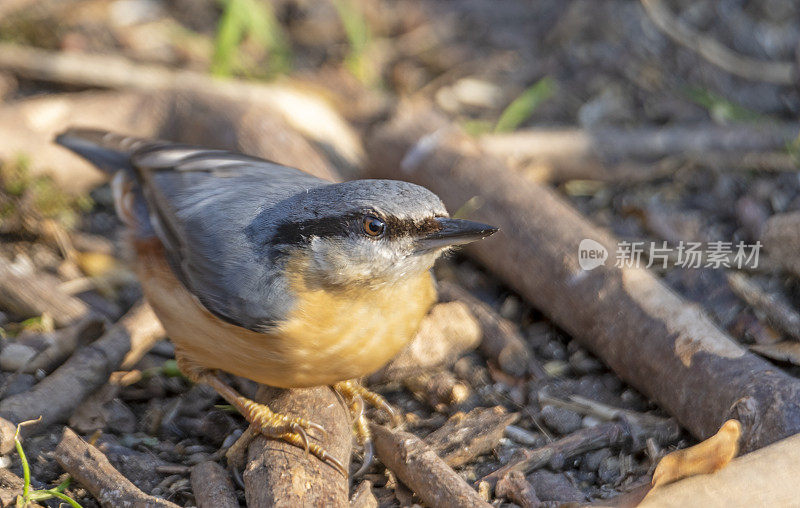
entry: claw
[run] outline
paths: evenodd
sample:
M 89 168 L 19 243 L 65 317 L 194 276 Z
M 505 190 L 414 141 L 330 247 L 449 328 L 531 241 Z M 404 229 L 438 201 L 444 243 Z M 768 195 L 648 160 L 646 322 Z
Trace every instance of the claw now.
M 357 421 L 364 417 L 365 413 L 365 405 L 363 400 L 360 396 L 355 398 L 354 398 L 351 410 L 354 421 Z
M 309 440 L 308 435 L 305 429 L 300 425 L 296 423 L 292 423 L 290 426 L 291 431 L 299 435 L 301 438 L 303 446 L 307 457 L 309 453 Z
M 344 466 L 340 461 L 323 450 L 320 450 L 316 455 L 324 462 L 328 463 L 330 465 L 340 472 L 343 476 L 348 477 L 348 472 Z
M 313 429 L 320 434 L 319 435 L 318 437 L 323 438 L 327 437 L 328 434 L 324 427 L 320 425 L 313 422 L 307 422 L 307 426 Z
M 358 470 L 352 475 L 353 478 L 357 478 L 363 475 L 370 467 L 374 459 L 374 446 L 371 439 L 363 442 L 364 454 L 362 464 Z
M 384 411 L 389 415 L 391 423 L 392 428 L 400 426 L 403 422 L 403 415 L 395 408 L 390 404 L 383 399 L 380 409 Z

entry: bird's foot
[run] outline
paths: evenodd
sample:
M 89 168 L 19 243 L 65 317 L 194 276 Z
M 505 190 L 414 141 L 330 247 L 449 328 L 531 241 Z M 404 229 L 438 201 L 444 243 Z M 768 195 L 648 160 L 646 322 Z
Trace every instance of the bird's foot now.
M 357 380 L 341 381 L 333 385 L 333 389 L 340 394 L 347 404 L 353 417 L 354 432 L 364 451 L 364 456 L 361 467 L 353 476 L 357 477 L 364 473 L 370 466 L 374 458 L 374 448 L 368 422 L 365 411 L 365 403 L 385 412 L 395 427 L 402 422 L 402 414 L 387 402 L 382 396 L 363 387 Z
M 179 356 L 179 366 L 184 373 L 189 372 L 193 381 L 206 383 L 216 390 L 222 397 L 235 407 L 250 424 L 252 429 L 270 438 L 283 441 L 303 449 L 336 469 L 347 477 L 348 473 L 342 462 L 335 458 L 321 446 L 309 441 L 309 431 L 316 433 L 318 437 L 324 436 L 327 431 L 320 425 L 305 419 L 273 412 L 269 407 L 244 397 L 222 380 L 216 372 L 203 369 L 192 368 L 185 360 L 181 362 Z
M 332 466 L 347 477 L 348 473 L 343 464 L 329 453 L 322 446 L 309 441 L 308 431 L 312 431 L 320 435 L 325 435 L 326 432 L 322 426 L 305 419 L 273 412 L 270 408 L 263 404 L 257 403 L 245 398 L 243 415 L 256 431 L 270 438 L 284 441 L 298 447 L 303 448 L 309 453 Z

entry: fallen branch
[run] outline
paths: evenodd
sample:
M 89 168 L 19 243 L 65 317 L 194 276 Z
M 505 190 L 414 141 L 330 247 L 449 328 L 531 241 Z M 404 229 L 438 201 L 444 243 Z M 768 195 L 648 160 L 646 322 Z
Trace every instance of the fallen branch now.
M 370 427 L 373 434 L 377 456 L 402 482 L 410 488 L 429 506 L 444 507 L 486 507 L 491 506 L 435 453 L 421 440 L 412 434 L 372 424 Z
M 633 441 L 632 447 L 638 449 L 644 448 L 646 439 L 653 438 L 659 445 L 666 445 L 678 440 L 680 436 L 680 427 L 671 419 L 663 418 L 644 413 L 618 408 L 604 404 L 575 395 L 570 396 L 570 400 L 566 401 L 553 397 L 539 394 L 539 405 L 550 405 L 567 409 L 582 415 L 588 415 L 603 421 L 623 420 L 629 425 L 628 430 Z
M 503 477 L 497 484 L 495 489 L 497 497 L 503 497 L 523 508 L 539 508 L 542 504 L 538 498 L 533 487 L 525 478 L 524 474 L 515 470 Z
M 657 402 L 698 438 L 710 437 L 726 419 L 738 419 L 744 426 L 742 449 L 750 451 L 800 431 L 800 382 L 743 349 L 712 323 L 706 314 L 671 291 L 649 272 L 640 268 L 617 268 L 611 260 L 590 271 L 580 268 L 578 247 L 584 238 L 597 242 L 595 250 L 615 256 L 617 240 L 595 226 L 551 190 L 515 176 L 498 160 L 481 154 L 473 143 L 424 106 L 417 111 L 413 108 L 401 111 L 393 121 L 374 131 L 367 141 L 371 176 L 410 180 L 434 190 L 453 211 L 472 199 L 479 204 L 474 218 L 500 227 L 502 231 L 491 238 L 468 246 L 466 250 L 607 364 L 624 379 Z
M 494 485 L 507 474 L 513 471 L 519 471 L 527 474 L 539 468 L 547 466 L 554 460 L 562 464 L 571 458 L 587 452 L 609 447 L 619 447 L 629 441 L 630 435 L 625 424 L 618 422 L 609 422 L 592 427 L 584 428 L 570 435 L 533 450 L 527 449 L 521 449 L 519 458 L 482 478 L 482 480 Z
M 800 341 L 800 314 L 791 307 L 786 301 L 766 292 L 744 275 L 740 273 L 729 273 L 726 278 L 732 290 L 749 305 L 765 316 L 768 322 L 782 332 L 796 340 Z
M 232 100 L 242 105 L 268 105 L 276 111 L 295 129 L 314 141 L 343 167 L 351 169 L 359 167 L 363 154 L 358 138 L 352 129 L 323 98 L 284 84 L 268 84 L 215 78 L 207 74 L 188 70 L 176 70 L 154 65 L 139 64 L 119 56 L 49 51 L 3 42 L 0 46 L 0 69 L 9 70 L 23 77 L 78 86 L 148 91 L 171 90 Z M 194 110 L 194 118 L 202 117 Z M 217 113 L 222 109 L 213 108 Z
M 786 86 L 795 86 L 797 78 L 797 68 L 795 64 L 788 62 L 780 62 L 762 61 L 741 55 L 724 46 L 717 41 L 700 33 L 671 13 L 661 0 L 640 0 L 647 14 L 653 23 L 673 40 L 699 54 L 709 62 L 731 74 L 753 81 L 770 83 Z
M 70 429 L 65 427 L 63 435 L 54 453 L 54 457 L 61 467 L 89 491 L 103 506 L 112 507 L 144 506 L 156 508 L 178 508 L 176 504 L 144 493 L 114 468 L 102 452 L 87 443 Z
M 546 377 L 543 369 L 533 355 L 528 344 L 522 336 L 518 326 L 512 322 L 502 317 L 489 306 L 473 296 L 467 291 L 455 284 L 442 281 L 437 284 L 441 301 L 459 301 L 467 305 L 472 314 L 476 317 L 481 327 L 482 336 L 479 348 L 483 355 L 496 362 L 502 370 L 511 375 L 521 377 L 531 374 L 536 378 L 542 378 Z
M 163 337 L 164 331 L 149 306 L 139 303 L 97 341 L 76 351 L 64 364 L 28 391 L 8 397 L 0 402 L 0 415 L 14 422 L 22 421 L 42 417 L 45 424 L 64 422 L 85 398 L 109 380 L 110 374 L 118 369 L 128 351 L 137 348 L 137 344 L 151 342 L 156 337 Z
M 744 124 L 737 124 L 724 126 L 703 124 L 650 128 L 622 129 L 610 127 L 596 130 L 567 129 L 559 130 L 523 130 L 506 134 L 487 134 L 479 139 L 480 146 L 486 152 L 509 160 L 513 167 L 536 168 L 535 179 L 560 182 L 576 179 L 585 179 L 607 181 L 640 181 L 670 174 L 686 160 L 705 166 L 724 168 L 757 169 L 772 171 L 796 171 L 796 161 L 786 150 L 787 144 L 797 138 L 800 127 L 797 123 L 771 123 L 755 126 Z
M 0 256 L 0 308 L 22 318 L 27 318 L 46 314 L 53 318 L 54 323 L 59 327 L 64 327 L 90 315 L 91 311 L 87 305 L 77 298 L 67 295 L 58 289 L 58 280 L 53 277 L 37 274 L 13 264 L 4 258 Z
M 257 436 L 248 447 L 248 466 L 243 474 L 247 506 L 345 506 L 349 505 L 348 492 L 348 479 L 333 467 L 294 445 Z M 324 427 L 328 434 L 322 439 L 311 439 L 347 467 L 350 460 L 352 441 L 352 428 L 348 411 L 341 400 L 329 387 L 283 390 L 262 386 L 255 400 L 266 404 L 275 412 L 306 418 Z
M 239 506 L 235 491 L 228 472 L 216 462 L 208 461 L 196 465 L 192 468 L 190 478 L 197 508 L 238 508 Z
M 494 449 L 502 438 L 506 427 L 518 420 L 519 415 L 514 413 L 509 414 L 500 405 L 492 408 L 476 408 L 466 414 L 457 414 L 450 418 L 442 427 L 425 437 L 424 441 L 451 467 L 455 467 L 468 463 L 477 457 Z
M 7 468 L 0 468 L 0 508 L 10 508 L 18 506 L 16 502 L 23 490 L 24 483 L 23 479 L 19 477 Z M 37 503 L 26 506 L 25 508 L 31 508 L 40 507 L 41 505 Z
M 184 93 L 167 91 L 139 92 L 119 92 L 113 91 L 38 97 L 0 106 L 0 134 L 6 142 L 0 145 L 0 158 L 13 161 L 21 153 L 29 156 L 30 171 L 34 174 L 47 174 L 66 190 L 72 192 L 85 192 L 106 180 L 107 176 L 82 159 L 52 142 L 56 134 L 73 125 L 90 126 L 138 136 L 166 138 L 182 142 L 240 151 L 292 166 L 300 167 L 322 178 L 338 179 L 337 174 L 305 138 L 295 132 L 268 103 L 244 103 L 200 93 Z M 275 132 L 281 132 L 282 136 L 269 136 Z M 230 134 L 221 137 L 220 131 Z
M 407 347 L 402 351 L 387 365 L 368 379 L 373 383 L 404 379 L 415 375 L 428 373 L 436 367 L 444 367 L 453 363 L 465 352 L 477 346 L 481 338 L 481 328 L 466 304 L 459 302 L 449 302 L 435 305 L 425 317 L 417 333 Z
M 777 442 L 759 450 L 737 458 L 730 462 L 727 467 L 715 473 L 688 478 L 669 485 L 653 489 L 639 506 L 643 508 L 652 507 L 675 506 L 789 506 L 797 504 L 797 465 L 800 460 L 800 434 Z
M 378 508 L 379 504 L 372 490 L 372 482 L 364 479 L 354 490 L 354 492 L 350 500 L 350 508 Z

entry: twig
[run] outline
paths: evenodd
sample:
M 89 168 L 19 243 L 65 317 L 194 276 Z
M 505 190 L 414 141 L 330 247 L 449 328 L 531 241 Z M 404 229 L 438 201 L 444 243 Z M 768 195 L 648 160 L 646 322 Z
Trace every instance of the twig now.
M 483 477 L 482 480 L 494 485 L 509 472 L 520 471 L 526 474 L 547 465 L 554 459 L 564 461 L 586 452 L 608 447 L 621 446 L 629 439 L 630 435 L 624 424 L 617 422 L 610 422 L 579 430 L 570 435 L 533 450 L 523 449 L 520 453 L 521 457 L 509 464 Z
M 673 40 L 697 53 L 714 65 L 732 74 L 752 81 L 773 83 L 779 85 L 792 86 L 797 84 L 796 66 L 792 63 L 786 62 L 772 62 L 762 61 L 741 55 L 724 46 L 717 41 L 698 32 L 670 12 L 661 0 L 640 0 L 646 12 L 653 23 Z
M 87 443 L 70 429 L 65 427 L 63 436 L 54 453 L 54 457 L 62 467 L 66 471 L 79 482 L 104 506 L 112 507 L 141 506 L 171 508 L 177 508 L 177 504 L 145 494 L 113 467 L 103 453 Z
M 446 508 L 451 507 L 486 507 L 490 505 L 454 471 L 431 449 L 422 441 L 412 434 L 372 424 L 370 427 L 374 437 L 376 451 L 379 458 L 401 481 L 415 492 L 427 505 Z
M 139 303 L 97 341 L 76 351 L 69 360 L 51 374 L 28 391 L 7 398 L 0 402 L 0 415 L 12 421 L 19 421 L 31 419 L 41 416 L 46 424 L 65 421 L 80 403 L 86 397 L 105 383 L 113 371 L 117 370 L 127 352 L 139 343 L 151 341 L 154 336 L 163 337 L 164 331 L 149 306 Z
M 518 471 L 513 471 L 502 478 L 498 481 L 495 490 L 497 496 L 506 498 L 523 508 L 538 508 L 542 504 L 532 486 L 525 478 L 524 474 Z
M 257 436 L 250 445 L 248 451 L 248 464 L 243 476 L 248 506 L 348 506 L 348 479 L 330 465 L 294 445 Z M 352 429 L 348 412 L 342 401 L 329 387 L 283 390 L 261 386 L 255 400 L 267 404 L 273 411 L 288 415 L 306 418 L 324 427 L 326 431 L 324 438 L 317 440 L 310 436 L 311 441 L 322 446 L 346 467 L 350 460 L 352 441 Z
M 96 339 L 103 333 L 105 326 L 105 321 L 92 313 L 87 316 L 81 318 L 74 324 L 60 330 L 54 331 L 55 337 L 51 345 L 39 353 L 28 362 L 21 372 L 34 373 L 40 370 L 49 373 L 71 355 L 79 345 L 88 343 Z
M 521 377 L 530 373 L 535 378 L 542 378 L 546 377 L 543 369 L 533 355 L 527 343 L 522 336 L 517 325 L 499 315 L 488 305 L 484 303 L 456 284 L 443 281 L 438 284 L 439 297 L 444 301 L 456 300 L 465 303 L 481 324 L 482 336 L 479 349 L 486 357 L 497 362 L 501 369 L 510 375 Z
M 477 346 L 481 337 L 481 330 L 478 322 L 464 303 L 459 302 L 437 303 L 425 317 L 416 335 L 409 345 L 394 358 L 389 364 L 369 378 L 370 382 L 378 382 L 403 379 L 413 375 L 425 373 L 436 367 L 448 366 L 454 362 L 465 352 Z
M 209 461 L 194 465 L 191 471 L 191 482 L 198 508 L 238 508 L 239 504 L 237 500 L 234 488 L 227 471 L 216 462 Z
M 16 502 L 20 494 L 23 490 L 24 485 L 24 481 L 7 468 L 0 468 L 0 507 L 9 508 L 17 506 Z M 32 504 L 25 507 L 40 507 L 40 504 Z M 13 447 L 13 438 L 12 440 L 12 449 Z
M 356 487 L 350 501 L 350 508 L 378 508 L 379 504 L 372 490 L 372 481 L 364 480 Z
M 62 327 L 71 324 L 80 319 L 88 316 L 91 312 L 88 306 L 80 300 L 64 293 L 58 289 L 58 282 L 55 278 L 29 272 L 0 256 L 0 308 L 22 317 L 31 317 L 46 314 L 52 317 L 57 326 Z
M 796 340 L 800 341 L 800 314 L 796 311 L 784 300 L 766 292 L 742 273 L 727 273 L 727 279 L 732 290 L 749 305 L 765 316 L 768 322 L 784 333 Z
M 589 415 L 604 421 L 623 420 L 629 424 L 631 437 L 636 441 L 632 447 L 637 448 L 644 448 L 647 437 L 653 437 L 658 444 L 665 445 L 677 440 L 680 434 L 680 429 L 674 420 L 655 416 L 649 414 L 613 407 L 576 395 L 570 395 L 570 401 L 566 401 L 553 397 L 539 394 L 539 401 L 540 405 L 552 405 L 572 410 L 580 414 Z
M 424 441 L 451 467 L 456 467 L 467 463 L 479 456 L 490 451 L 498 444 L 504 433 L 506 427 L 518 420 L 519 415 L 514 413 L 509 414 L 500 405 L 492 408 L 476 408 L 466 414 L 458 414 L 451 417 L 445 425 L 425 437 Z
M 663 127 L 641 127 L 630 129 L 607 127 L 593 130 L 571 129 L 532 129 L 503 134 L 490 134 L 479 137 L 479 144 L 486 152 L 507 159 L 513 167 L 537 168 L 539 180 L 560 182 L 576 179 L 585 179 L 605 181 L 641 181 L 672 174 L 677 166 L 688 162 L 728 170 L 741 169 L 771 171 L 796 171 L 797 162 L 786 150 L 786 146 L 797 137 L 800 127 L 797 123 L 771 123 L 753 124 L 716 125 L 702 124 L 674 125 Z

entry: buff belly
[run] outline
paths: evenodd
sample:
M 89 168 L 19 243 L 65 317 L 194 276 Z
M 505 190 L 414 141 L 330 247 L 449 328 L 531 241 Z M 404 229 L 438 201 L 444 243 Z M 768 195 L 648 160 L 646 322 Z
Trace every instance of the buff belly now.
M 432 277 L 427 272 L 398 283 L 334 293 L 308 289 L 299 281 L 291 285 L 297 303 L 287 318 L 271 333 L 259 333 L 222 321 L 210 313 L 177 279 L 165 259 L 159 243 L 136 244 L 137 259 L 136 266 L 145 295 L 180 354 L 187 360 L 205 368 L 222 370 L 264 384 L 283 388 L 325 385 L 370 374 L 384 365 L 406 345 L 417 330 L 422 319 L 435 301 L 436 295 Z

